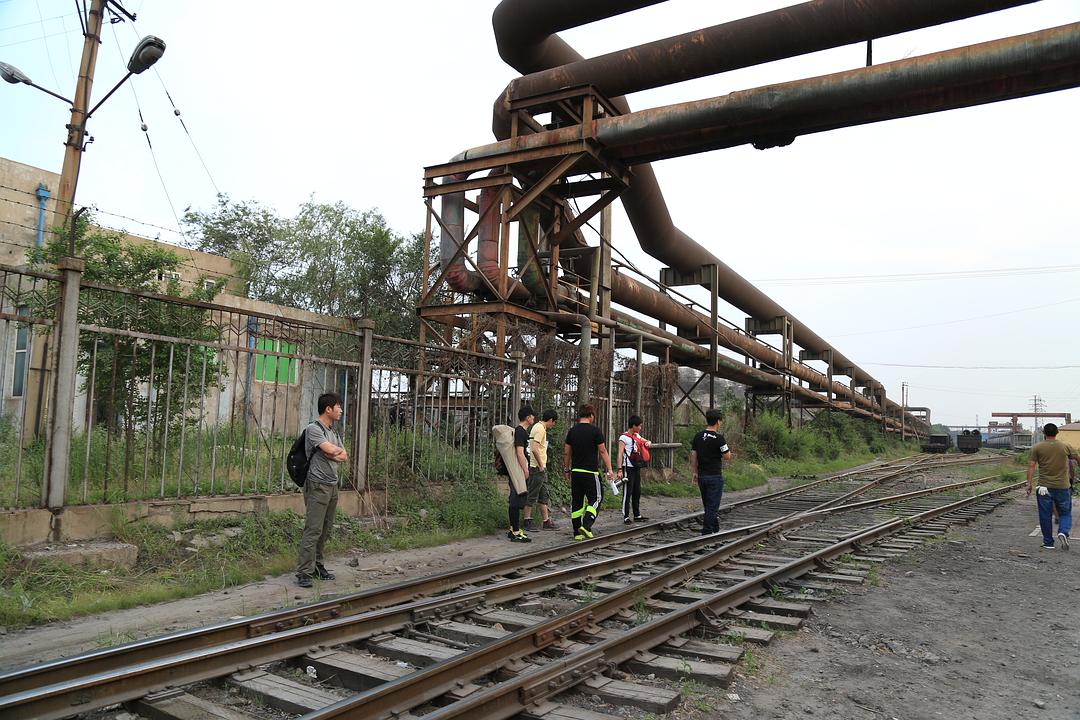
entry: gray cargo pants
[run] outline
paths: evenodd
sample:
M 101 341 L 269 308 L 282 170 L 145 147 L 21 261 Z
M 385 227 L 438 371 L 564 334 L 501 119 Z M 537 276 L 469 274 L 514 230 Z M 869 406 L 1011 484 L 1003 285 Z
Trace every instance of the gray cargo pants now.
M 325 544 L 332 528 L 338 497 L 338 484 L 322 483 L 309 480 L 304 487 L 305 513 L 305 524 L 300 544 L 296 574 L 313 576 L 317 574 L 316 563 L 323 563 Z

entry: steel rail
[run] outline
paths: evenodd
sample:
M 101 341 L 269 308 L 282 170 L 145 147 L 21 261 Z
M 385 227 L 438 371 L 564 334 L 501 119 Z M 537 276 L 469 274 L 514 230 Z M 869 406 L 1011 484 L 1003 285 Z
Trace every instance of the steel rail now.
M 486 603 L 496 604 L 561 585 L 615 572 L 623 568 L 693 550 L 731 538 L 760 537 L 801 516 L 800 524 L 848 510 L 846 506 L 807 513 L 796 513 L 720 533 L 672 542 L 661 546 L 532 576 L 504 581 L 491 586 L 326 621 L 307 626 L 206 647 L 106 671 L 100 668 L 88 676 L 30 688 L 0 698 L 0 718 L 12 717 L 59 718 L 137 698 L 167 687 L 192 683 L 225 675 L 245 668 L 299 655 L 314 647 L 341 644 L 408 627 L 440 616 L 457 614 Z M 860 507 L 883 505 L 927 494 L 965 487 L 993 479 L 983 478 L 860 503 Z M 732 545 L 727 543 L 709 555 L 714 555 Z M 742 548 L 742 539 L 734 542 Z
M 464 584 L 541 565 L 673 527 L 700 517 L 702 513 L 696 512 L 641 525 L 571 545 L 563 545 L 467 567 L 382 586 L 290 609 L 280 610 L 200 628 L 185 630 L 16 669 L 0 674 L 0 697 L 166 656 L 329 620 L 407 602 L 446 591 Z M 820 485 L 875 471 L 920 456 L 916 455 L 846 472 L 728 504 L 719 509 L 725 513 L 803 492 Z
M 509 717 L 526 710 L 529 705 L 569 688 L 597 671 L 613 667 L 654 646 L 693 629 L 703 623 L 713 623 L 718 614 L 734 608 L 784 582 L 812 570 L 824 562 L 898 530 L 953 511 L 978 500 L 1018 488 L 1021 482 L 905 518 L 888 520 L 834 544 L 808 554 L 693 603 L 553 663 L 522 674 L 451 705 L 424 715 L 427 720 L 467 717 L 471 720 Z M 463 655 L 456 656 L 303 716 L 302 720 L 326 720 L 341 718 L 361 718 L 369 720 L 402 714 L 453 689 L 462 680 L 470 680 L 499 669 L 508 662 L 534 653 L 594 625 L 631 605 L 638 597 L 654 595 L 746 549 L 750 549 L 774 533 L 812 521 L 812 516 L 799 514 L 652 577 L 609 594 L 582 607 L 541 624 L 526 628 Z

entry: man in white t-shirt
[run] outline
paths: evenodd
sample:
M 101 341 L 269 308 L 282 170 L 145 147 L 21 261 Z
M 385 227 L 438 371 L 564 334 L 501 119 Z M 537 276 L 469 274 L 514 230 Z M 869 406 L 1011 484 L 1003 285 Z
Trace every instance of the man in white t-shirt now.
M 619 447 L 618 476 L 623 482 L 622 505 L 624 524 L 630 524 L 635 521 L 643 521 L 648 519 L 640 514 L 640 500 L 641 489 L 640 470 L 644 463 L 640 461 L 636 446 L 639 442 L 650 448 L 652 443 L 640 435 L 644 419 L 637 415 L 629 417 L 627 430 L 619 437 Z

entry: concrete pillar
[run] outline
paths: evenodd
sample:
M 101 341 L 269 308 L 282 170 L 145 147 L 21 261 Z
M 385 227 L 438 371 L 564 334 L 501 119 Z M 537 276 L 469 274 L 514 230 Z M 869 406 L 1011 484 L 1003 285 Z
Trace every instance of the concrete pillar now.
M 66 501 L 66 491 L 70 469 L 70 452 L 76 388 L 76 366 L 79 339 L 78 314 L 81 274 L 85 269 L 85 262 L 82 258 L 64 257 L 57 263 L 62 275 L 63 286 L 56 325 L 57 333 L 57 360 L 54 391 L 48 473 L 46 482 L 42 489 L 42 503 L 54 511 L 63 509 Z M 55 523 L 54 530 L 59 531 L 59 523 Z
M 352 473 L 356 490 L 364 493 L 368 488 L 367 465 L 370 417 L 371 382 L 372 376 L 372 355 L 374 320 L 364 318 L 357 321 L 358 328 L 362 334 L 361 343 L 361 363 L 357 386 L 357 401 L 358 411 L 354 425 L 353 462 Z
M 523 361 L 526 353 L 519 351 L 511 351 L 510 356 L 514 363 L 514 370 L 512 392 L 511 416 L 516 418 L 517 411 L 521 408 L 522 404 L 523 368 Z

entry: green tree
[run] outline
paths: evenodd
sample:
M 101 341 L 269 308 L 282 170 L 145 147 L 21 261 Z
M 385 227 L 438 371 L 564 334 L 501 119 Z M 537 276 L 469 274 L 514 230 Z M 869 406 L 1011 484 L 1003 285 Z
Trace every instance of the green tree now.
M 248 297 L 283 304 L 294 304 L 293 281 L 298 268 L 296 245 L 289 220 L 254 201 L 234 202 L 226 194 L 219 194 L 215 208 L 207 211 L 187 209 L 181 221 L 190 232 L 198 238 L 197 249 L 229 258 L 233 262 L 237 275 L 243 280 Z
M 416 314 L 423 236 L 404 237 L 390 229 L 384 217 L 374 210 L 358 211 L 341 202 L 326 204 L 310 201 L 301 206 L 293 223 L 293 234 L 304 265 L 291 282 L 295 285 L 293 294 L 307 310 L 339 317 L 363 317 L 374 319 L 381 333 L 408 337 L 415 336 L 417 328 Z
M 359 211 L 344 203 L 320 203 L 312 199 L 301 205 L 294 218 L 282 217 L 255 202 L 235 202 L 221 194 L 216 207 L 209 211 L 188 211 L 183 218 L 189 230 L 198 237 L 198 249 L 227 256 L 235 262 L 250 297 L 339 317 L 364 317 L 374 319 L 380 333 L 414 338 L 419 330 L 415 309 L 419 296 L 424 242 L 421 234 L 402 235 L 390 229 L 384 217 L 375 210 Z
M 198 405 L 204 391 L 202 369 L 206 365 L 205 377 L 217 379 L 218 361 L 213 349 L 193 343 L 188 357 L 188 344 L 173 344 L 175 356 L 170 379 L 169 344 L 123 334 L 84 331 L 80 333 L 77 364 L 79 374 L 85 378 L 81 389 L 86 392 L 93 381 L 96 416 L 110 428 L 131 435 L 141 426 L 158 437 Z M 182 259 L 177 253 L 152 242 L 125 241 L 120 233 L 92 226 L 91 219 L 84 217 L 77 228 L 75 255 L 86 260 L 83 282 L 171 295 L 179 300 L 210 301 L 221 290 L 223 280 L 210 283 L 201 278 L 186 292 L 177 278 Z M 221 329 L 211 322 L 210 311 L 192 304 L 154 299 L 97 287 L 84 287 L 80 295 L 78 319 L 81 324 L 135 333 L 210 342 L 221 340 Z M 57 232 L 31 265 L 37 269 L 46 269 L 67 253 L 67 232 Z M 152 386 L 157 399 L 150 410 L 144 396 Z M 56 301 L 45 293 L 37 299 L 43 309 Z M 186 374 L 182 372 L 185 361 L 191 370 Z M 162 401 L 168 392 L 168 406 Z M 187 404 L 182 403 L 186 388 Z

